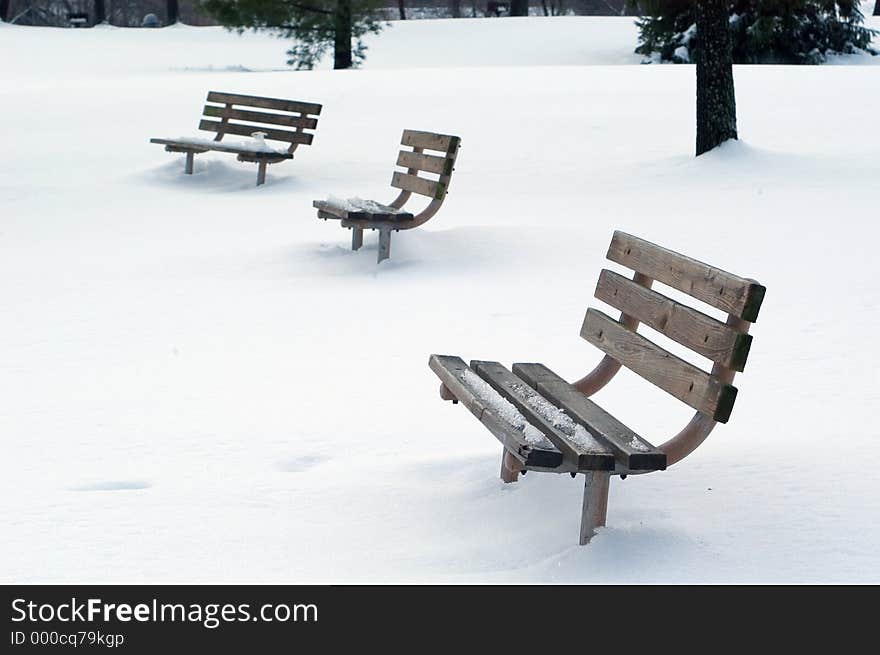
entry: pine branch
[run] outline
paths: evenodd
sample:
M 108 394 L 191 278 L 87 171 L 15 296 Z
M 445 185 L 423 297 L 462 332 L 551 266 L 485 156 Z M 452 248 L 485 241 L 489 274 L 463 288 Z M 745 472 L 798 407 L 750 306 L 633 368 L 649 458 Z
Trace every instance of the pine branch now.
M 304 11 L 323 14 L 328 15 L 334 15 L 334 12 L 329 10 L 324 9 L 305 5 L 295 2 L 285 1 L 285 5 L 293 7 Z

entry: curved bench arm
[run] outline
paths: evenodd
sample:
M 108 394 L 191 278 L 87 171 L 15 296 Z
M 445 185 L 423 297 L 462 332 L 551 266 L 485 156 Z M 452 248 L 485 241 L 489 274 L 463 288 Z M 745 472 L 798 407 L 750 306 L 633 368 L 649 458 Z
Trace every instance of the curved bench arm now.
M 442 205 L 446 195 L 444 190 L 443 198 L 437 199 L 432 199 L 428 205 L 420 212 L 414 215 L 413 221 L 399 224 L 397 229 L 406 230 L 416 228 L 424 224 L 435 215 Z M 388 206 L 398 209 L 402 209 L 412 196 L 412 192 L 403 190 L 399 194 Z M 439 182 L 447 188 L 452 175 L 440 175 Z M 413 175 L 418 175 L 419 169 L 414 168 L 408 168 L 406 174 Z M 424 152 L 424 149 L 420 147 L 414 147 L 413 152 L 420 154 Z
M 688 424 L 676 435 L 657 448 L 667 455 L 667 467 L 672 465 L 683 459 L 691 453 L 705 440 L 715 427 L 716 422 L 704 414 L 697 412 Z M 724 384 L 732 384 L 736 371 L 719 364 L 714 364 L 711 374 Z M 743 334 L 747 334 L 751 324 L 733 315 L 729 315 L 726 325 Z
M 576 382 L 572 383 L 580 392 L 589 397 L 603 388 L 617 373 L 621 369 L 621 364 L 606 354 L 598 365 L 586 375 Z M 640 321 L 622 312 L 619 321 L 629 329 L 635 331 L 639 325 Z M 650 289 L 654 280 L 637 272 L 633 275 L 633 281 L 646 288 Z

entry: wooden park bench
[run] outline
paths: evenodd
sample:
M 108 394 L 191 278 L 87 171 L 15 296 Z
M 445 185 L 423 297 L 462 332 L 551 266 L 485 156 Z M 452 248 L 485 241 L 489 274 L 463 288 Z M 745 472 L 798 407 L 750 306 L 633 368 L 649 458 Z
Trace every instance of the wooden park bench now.
M 506 482 L 516 482 L 519 472 L 540 471 L 586 475 L 579 543 L 586 544 L 599 526 L 605 525 L 610 477 L 664 470 L 694 451 L 717 424 L 729 420 L 737 391 L 732 384 L 735 373 L 744 370 L 751 342 L 749 325 L 756 320 L 766 287 L 622 232 L 615 232 L 606 258 L 636 272 L 630 279 L 608 269 L 601 272 L 594 296 L 621 312 L 619 321 L 594 308 L 588 308 L 580 335 L 606 354 L 591 373 L 571 384 L 542 364 L 528 363 L 514 364 L 511 371 L 495 361 L 472 361 L 469 367 L 460 357 L 431 355 L 429 365 L 441 380 L 441 398 L 463 403 L 503 445 L 501 478 Z M 697 411 L 680 433 L 656 447 L 589 399 L 613 378 L 623 365 Z M 663 349 L 637 332 L 640 322 L 713 362 L 709 373 Z M 651 289 L 654 280 L 729 314 L 725 323 Z
M 352 229 L 352 250 L 357 250 L 363 245 L 363 230 L 379 230 L 379 247 L 377 263 L 390 257 L 391 231 L 407 230 L 421 226 L 436 214 L 445 198 L 460 145 L 460 137 L 404 129 L 401 140 L 401 145 L 408 146 L 413 150 L 400 150 L 396 165 L 405 168 L 406 172 L 394 171 L 390 185 L 402 191 L 388 206 L 371 200 L 352 199 L 348 200 L 331 199 L 312 202 L 318 210 L 318 219 L 339 219 L 343 228 Z M 430 202 L 420 213 L 414 214 L 403 209 L 413 193 L 431 198 Z M 437 179 L 418 176 L 419 172 L 433 176 Z M 425 149 L 440 154 L 426 154 Z
M 312 103 L 210 91 L 208 95 L 199 126 L 200 130 L 216 133 L 214 139 L 190 138 L 186 137 L 175 139 L 151 138 L 151 143 L 164 145 L 167 152 L 186 153 L 185 174 L 192 174 L 194 154 L 212 151 L 236 154 L 239 161 L 258 163 L 257 186 L 264 184 L 267 165 L 294 158 L 293 153 L 300 144 L 311 145 L 314 135 L 304 130 L 315 130 L 322 105 Z M 225 135 L 252 137 L 248 142 L 221 142 Z M 284 145 L 280 147 L 268 144 L 266 140 L 277 142 Z

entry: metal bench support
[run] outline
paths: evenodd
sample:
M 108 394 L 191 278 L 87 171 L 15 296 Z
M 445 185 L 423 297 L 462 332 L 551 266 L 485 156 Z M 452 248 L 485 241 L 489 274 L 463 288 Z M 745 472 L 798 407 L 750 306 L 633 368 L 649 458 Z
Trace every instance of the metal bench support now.
M 607 508 L 610 478 L 610 473 L 606 471 L 595 471 L 585 473 L 586 480 L 585 484 L 580 532 L 580 545 L 586 545 L 594 535 L 597 528 L 601 527 L 606 525 Z
M 363 244 L 363 228 L 354 227 L 352 230 L 352 250 L 355 251 L 359 250 Z
M 267 163 L 264 159 L 258 162 L 257 186 L 261 185 L 265 183 Z
M 194 152 L 188 151 L 186 154 L 185 170 L 185 174 L 193 174 Z

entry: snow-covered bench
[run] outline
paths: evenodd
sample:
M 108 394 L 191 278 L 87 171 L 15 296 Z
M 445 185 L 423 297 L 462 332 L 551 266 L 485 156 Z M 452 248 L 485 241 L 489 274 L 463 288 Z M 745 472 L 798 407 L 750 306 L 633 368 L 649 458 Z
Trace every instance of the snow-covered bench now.
M 390 186 L 402 190 L 397 197 L 387 205 L 357 198 L 343 200 L 335 198 L 314 201 L 313 206 L 318 209 L 318 219 L 340 219 L 342 227 L 352 229 L 352 249 L 357 250 L 363 245 L 363 229 L 379 230 L 378 263 L 390 257 L 390 246 L 391 232 L 415 228 L 425 223 L 436 214 L 445 199 L 460 144 L 460 137 L 413 130 L 404 130 L 400 143 L 413 149 L 400 151 L 397 160 L 397 166 L 407 168 L 406 172 L 394 171 Z M 413 193 L 431 198 L 429 203 L 421 212 L 414 214 L 403 209 Z M 426 149 L 440 154 L 425 154 Z M 433 177 L 418 176 L 419 172 Z
M 542 364 L 514 364 L 511 371 L 494 361 L 472 361 L 469 367 L 460 357 L 431 355 L 429 365 L 441 381 L 441 398 L 463 403 L 503 445 L 501 477 L 506 482 L 515 482 L 520 472 L 540 471 L 586 475 L 579 543 L 586 544 L 599 526 L 605 525 L 610 477 L 663 470 L 690 454 L 707 437 L 717 423 L 729 420 L 737 391 L 732 383 L 735 373 L 744 369 L 751 342 L 749 325 L 756 320 L 766 287 L 622 232 L 615 232 L 606 258 L 636 272 L 631 279 L 606 269 L 601 272 L 594 296 L 622 313 L 618 321 L 593 308 L 588 309 L 580 335 L 606 354 L 600 363 L 585 377 L 571 384 Z M 690 422 L 677 435 L 655 447 L 589 399 L 613 378 L 622 365 L 697 410 Z M 657 345 L 637 332 L 640 322 L 713 363 L 709 373 Z M 651 289 L 655 280 L 727 314 L 726 321 L 716 319 Z
M 304 130 L 315 130 L 322 105 L 288 100 L 210 91 L 198 129 L 216 133 L 213 139 L 195 137 L 163 138 L 151 138 L 151 143 L 164 145 L 166 151 L 186 154 L 185 173 L 192 174 L 194 154 L 212 151 L 236 154 L 239 161 L 258 163 L 257 186 L 264 184 L 267 165 L 293 158 L 293 154 L 299 144 L 311 145 L 314 135 Z M 226 135 L 250 137 L 242 140 L 222 141 Z M 277 142 L 285 146 L 270 145 L 266 140 Z

